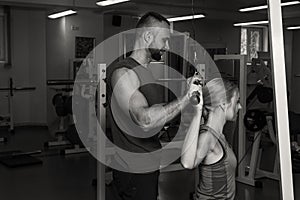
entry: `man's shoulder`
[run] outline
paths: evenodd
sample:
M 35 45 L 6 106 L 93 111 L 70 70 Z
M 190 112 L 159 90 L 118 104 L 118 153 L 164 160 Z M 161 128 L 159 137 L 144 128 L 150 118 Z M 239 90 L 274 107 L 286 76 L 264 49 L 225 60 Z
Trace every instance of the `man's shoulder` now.
M 122 68 L 126 68 L 130 69 L 134 67 L 135 67 L 135 63 L 133 63 L 131 59 L 129 57 L 118 61 L 113 62 L 110 66 L 110 68 L 115 69 Z
M 115 76 L 122 76 L 126 74 L 126 75 L 131 76 L 136 76 L 135 72 L 131 69 L 126 67 L 126 66 L 121 67 L 123 66 L 120 67 L 115 70 L 114 71 L 112 75 Z

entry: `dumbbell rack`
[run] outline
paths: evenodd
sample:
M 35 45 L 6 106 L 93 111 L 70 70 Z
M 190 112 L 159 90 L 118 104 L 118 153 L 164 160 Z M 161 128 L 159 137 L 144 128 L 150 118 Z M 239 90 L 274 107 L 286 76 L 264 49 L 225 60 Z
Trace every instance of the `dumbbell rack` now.
M 14 87 L 13 84 L 13 80 L 11 77 L 9 80 L 9 87 L 4 88 L 0 88 L 0 92 L 8 92 L 7 96 L 8 100 L 8 112 L 7 116 L 4 116 L 2 121 L 0 121 L 0 126 L 9 126 L 9 132 L 13 133 L 14 131 L 14 123 L 13 106 L 13 102 L 14 92 L 23 91 L 31 91 L 37 89 L 34 87 Z

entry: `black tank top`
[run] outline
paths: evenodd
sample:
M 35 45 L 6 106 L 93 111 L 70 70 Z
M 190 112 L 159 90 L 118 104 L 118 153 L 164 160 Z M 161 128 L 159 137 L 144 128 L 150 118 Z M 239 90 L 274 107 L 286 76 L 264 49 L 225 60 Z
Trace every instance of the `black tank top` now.
M 142 153 L 155 151 L 160 149 L 161 145 L 159 141 L 158 134 L 160 129 L 154 130 L 158 133 L 150 137 L 139 138 L 126 133 L 119 125 L 120 124 L 115 121 L 116 115 L 113 115 L 111 107 L 113 89 L 111 83 L 111 77 L 114 71 L 121 68 L 127 68 L 133 70 L 139 78 L 141 87 L 140 86 L 139 91 L 143 94 L 147 101 L 150 106 L 164 102 L 163 101 L 163 88 L 161 85 L 155 84 L 155 80 L 150 70 L 142 66 L 136 61 L 133 58 L 129 57 L 119 62 L 114 63 L 109 66 L 107 70 L 107 94 L 109 107 L 109 111 L 108 116 L 110 119 L 110 123 L 112 133 L 113 143 L 119 147 L 127 151 L 138 153 Z M 126 116 L 116 104 L 114 110 L 117 110 L 118 117 L 123 115 L 122 119 L 124 119 L 122 124 L 126 126 L 128 125 L 127 130 L 130 130 L 129 120 L 131 122 L 133 121 L 130 119 L 125 119 Z M 139 133 L 134 133 L 134 135 L 147 135 L 147 132 L 141 129 L 137 129 L 136 127 L 132 130 Z

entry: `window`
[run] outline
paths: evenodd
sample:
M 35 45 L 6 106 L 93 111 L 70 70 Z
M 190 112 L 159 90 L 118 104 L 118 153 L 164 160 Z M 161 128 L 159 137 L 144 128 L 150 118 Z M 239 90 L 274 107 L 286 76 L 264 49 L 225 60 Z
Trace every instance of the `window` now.
M 247 61 L 250 62 L 251 62 L 253 58 L 257 58 L 258 56 L 258 51 L 262 51 L 263 32 L 263 29 L 261 28 L 241 28 L 241 40 L 240 53 L 243 55 L 247 55 Z
M 7 24 L 7 18 L 5 13 L 3 9 L 0 8 L 0 63 L 7 63 L 8 61 L 8 46 Z

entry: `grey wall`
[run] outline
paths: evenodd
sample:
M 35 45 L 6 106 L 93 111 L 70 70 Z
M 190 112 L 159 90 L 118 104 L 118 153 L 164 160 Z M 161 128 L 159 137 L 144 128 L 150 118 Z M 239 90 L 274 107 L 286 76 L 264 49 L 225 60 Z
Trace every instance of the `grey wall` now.
M 5 68 L 1 67 L 0 72 L 1 87 L 8 86 L 8 81 L 9 77 L 13 78 L 15 87 L 33 86 L 36 87 L 36 91 L 24 92 L 16 92 L 13 99 L 13 103 L 14 111 L 13 110 L 15 124 L 39 124 L 41 125 L 46 124 L 46 71 L 46 50 L 45 45 L 46 37 L 45 12 L 43 11 L 17 8 L 11 8 L 11 44 L 12 68 Z M 2 111 L 7 114 L 8 105 L 6 99 L 2 98 L 0 100 L 2 108 L 0 112 L 2 115 Z
M 191 36 L 195 40 L 201 45 L 205 47 L 227 47 L 228 54 L 240 53 L 239 45 L 240 41 L 240 29 L 232 26 L 233 22 L 218 20 L 212 20 L 199 19 L 193 21 L 195 22 L 189 21 L 184 21 L 174 22 L 174 30 L 181 32 L 189 32 Z M 195 37 L 194 35 L 195 32 Z
M 299 95 L 300 87 L 300 77 L 296 77 L 296 75 L 300 75 L 300 58 L 299 54 L 300 50 L 300 30 L 295 30 L 297 31 L 293 31 L 293 38 L 292 61 L 292 73 L 291 77 L 292 81 L 291 94 L 290 92 L 291 104 L 291 108 L 294 112 L 299 113 L 300 113 L 300 103 L 299 105 L 300 99 L 300 93 Z

